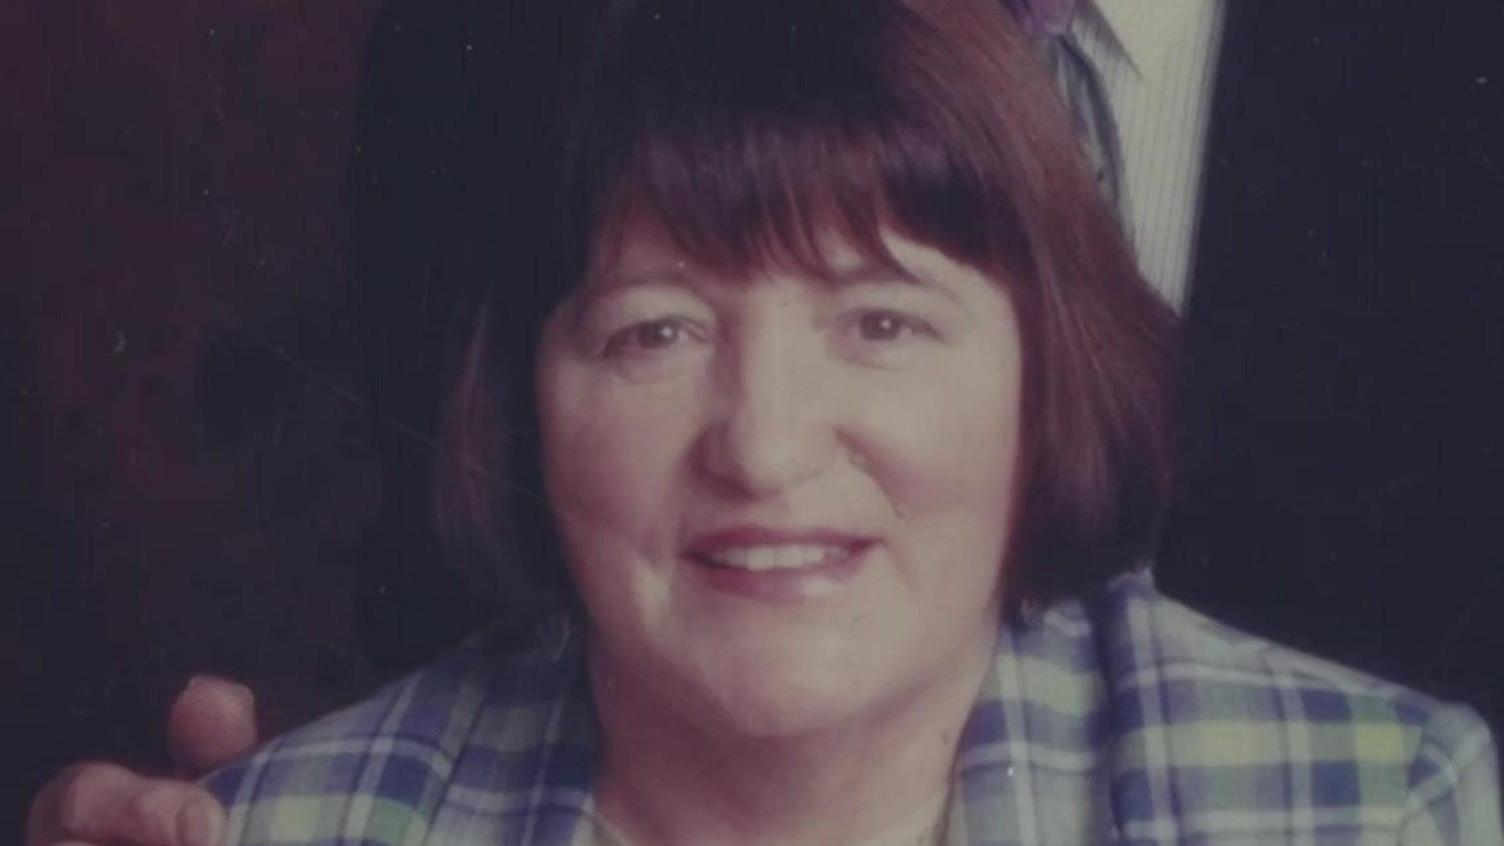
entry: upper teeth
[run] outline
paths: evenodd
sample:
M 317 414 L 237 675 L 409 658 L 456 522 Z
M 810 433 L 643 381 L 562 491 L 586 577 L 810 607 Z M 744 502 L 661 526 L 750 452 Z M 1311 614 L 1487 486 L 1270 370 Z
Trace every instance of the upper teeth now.
M 805 567 L 819 564 L 831 557 L 843 553 L 842 547 L 820 544 L 783 544 L 729 548 L 707 554 L 708 558 L 715 564 L 757 571 L 772 569 Z

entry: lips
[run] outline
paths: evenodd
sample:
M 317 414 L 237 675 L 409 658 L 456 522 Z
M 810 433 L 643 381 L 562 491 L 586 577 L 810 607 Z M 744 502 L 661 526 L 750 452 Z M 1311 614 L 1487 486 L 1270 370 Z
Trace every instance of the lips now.
M 830 529 L 808 528 L 789 529 L 758 526 L 738 526 L 698 537 L 689 547 L 689 556 L 698 562 L 712 567 L 750 572 L 789 571 L 807 570 L 841 563 L 851 558 L 873 542 L 871 538 Z
M 844 547 L 813 544 L 777 544 L 729 548 L 724 551 L 703 556 L 706 563 L 718 566 L 757 571 L 799 569 L 821 565 L 848 554 Z

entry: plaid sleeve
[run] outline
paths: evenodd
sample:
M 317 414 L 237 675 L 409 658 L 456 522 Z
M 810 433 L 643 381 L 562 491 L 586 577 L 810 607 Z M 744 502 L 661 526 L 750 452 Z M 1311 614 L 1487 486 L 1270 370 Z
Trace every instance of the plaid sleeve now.
M 1111 628 L 1106 654 L 1115 698 L 1112 796 L 1122 833 L 1134 844 L 1201 843 L 1398 843 L 1410 845 L 1502 846 L 1496 757 L 1486 726 L 1473 712 L 1231 629 L 1154 593 L 1147 583 L 1124 583 L 1103 616 Z
M 540 643 L 521 650 L 499 629 L 482 633 L 362 702 L 272 741 L 255 755 L 210 775 L 204 785 L 224 803 L 229 817 L 227 842 L 239 846 L 416 846 L 420 844 L 508 844 L 512 846 L 559 846 L 569 843 L 588 789 L 594 747 L 592 714 L 578 652 L 565 641 Z
M 490 633 L 484 633 L 363 701 L 269 742 L 253 756 L 211 774 L 203 783 L 226 807 L 229 819 L 227 842 L 239 846 L 309 846 L 353 842 L 377 846 L 423 843 L 455 767 L 457 754 L 477 719 L 499 662 Z
M 1500 787 L 1497 776 L 1497 754 L 1486 726 L 1471 710 L 1463 707 L 1449 707 L 1439 711 L 1427 726 L 1410 770 L 1410 789 L 1400 841 L 1403 846 L 1499 846 L 1504 845 L 1504 830 L 1501 826 Z
M 431 806 L 452 764 L 439 745 L 419 733 L 403 732 L 399 726 L 409 714 L 410 686 L 392 688 L 369 700 L 274 741 L 249 758 L 212 774 L 204 784 L 226 807 L 229 819 L 228 842 L 240 846 L 319 846 L 350 841 L 383 846 L 422 842 L 426 834 L 426 809 Z

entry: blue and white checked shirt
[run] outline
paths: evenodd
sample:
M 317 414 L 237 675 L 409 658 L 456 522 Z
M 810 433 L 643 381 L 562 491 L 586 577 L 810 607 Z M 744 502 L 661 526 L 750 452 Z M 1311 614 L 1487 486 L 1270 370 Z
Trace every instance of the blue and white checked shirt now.
M 944 832 L 947 844 L 1323 844 L 1502 844 L 1495 753 L 1485 726 L 1471 713 L 1227 629 L 1158 594 L 1146 574 L 1120 577 L 1100 597 L 1057 604 L 1029 625 L 1001 627 L 995 663 L 960 742 Z M 570 846 L 588 827 L 596 730 L 579 645 L 566 641 L 522 655 L 506 651 L 495 632 L 485 633 L 369 699 L 268 744 L 253 757 L 211 775 L 207 783 L 230 810 L 230 842 L 252 846 L 359 844 L 389 846 Z

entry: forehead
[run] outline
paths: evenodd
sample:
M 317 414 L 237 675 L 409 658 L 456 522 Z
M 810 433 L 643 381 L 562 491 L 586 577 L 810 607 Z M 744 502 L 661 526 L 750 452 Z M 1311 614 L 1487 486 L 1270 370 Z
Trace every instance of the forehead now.
M 832 285 L 858 281 L 920 282 L 918 271 L 937 272 L 963 264 L 943 255 L 936 249 L 887 226 L 878 227 L 866 237 L 853 236 L 834 224 L 811 227 L 797 239 L 779 231 L 760 233 L 748 248 L 734 249 L 724 244 L 697 244 L 670 231 L 661 218 L 644 212 L 621 216 L 601 232 L 593 250 L 586 284 L 618 284 L 628 278 L 644 274 L 708 274 L 727 282 L 744 282 L 767 276 L 790 276 Z
M 773 252 L 766 261 L 750 266 L 719 267 L 702 263 L 650 217 L 625 222 L 601 242 L 593 268 L 575 305 L 581 307 L 614 290 L 657 285 L 694 289 L 706 286 L 742 288 L 754 282 L 793 282 L 827 293 L 872 286 L 903 288 L 979 319 L 1012 310 L 1009 276 L 1000 272 L 988 272 L 903 233 L 885 228 L 878 231 L 880 250 L 875 251 L 830 229 L 820 233 L 818 258 Z

